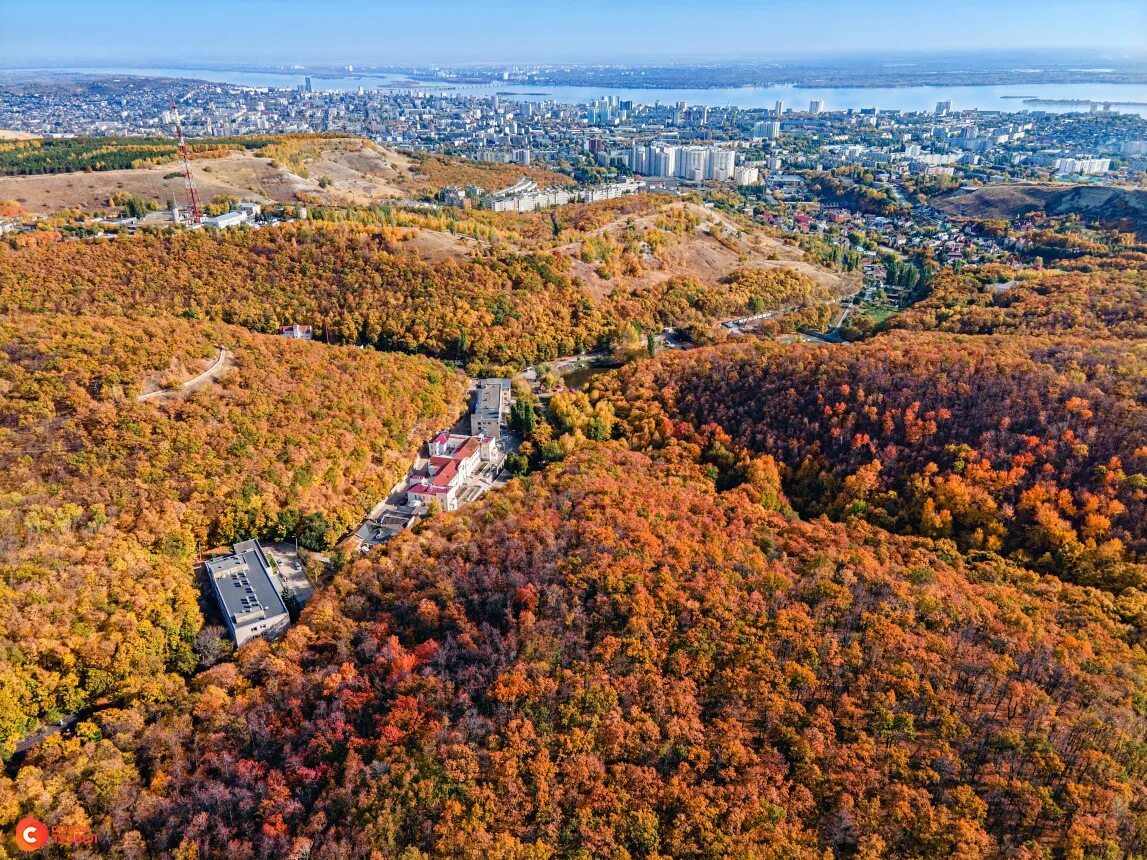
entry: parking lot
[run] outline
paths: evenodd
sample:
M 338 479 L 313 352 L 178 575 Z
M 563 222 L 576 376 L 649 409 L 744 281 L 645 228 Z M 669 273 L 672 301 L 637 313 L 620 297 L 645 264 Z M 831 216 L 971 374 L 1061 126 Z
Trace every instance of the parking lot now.
M 274 564 L 277 577 L 276 585 L 282 595 L 288 589 L 296 598 L 304 606 L 313 594 L 313 588 L 304 571 L 294 543 L 277 543 L 264 545 L 264 551 Z

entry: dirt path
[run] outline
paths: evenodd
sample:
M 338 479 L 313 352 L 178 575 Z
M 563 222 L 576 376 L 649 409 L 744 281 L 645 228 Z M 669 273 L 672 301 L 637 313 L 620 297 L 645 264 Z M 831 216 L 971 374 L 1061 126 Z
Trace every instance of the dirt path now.
M 754 227 L 739 224 L 719 212 L 687 203 L 682 207 L 700 220 L 700 224 L 685 235 L 675 235 L 657 255 L 656 264 L 638 275 L 622 278 L 626 286 L 638 289 L 653 287 L 675 276 L 692 276 L 708 282 L 716 282 L 740 268 L 769 269 L 788 269 L 808 277 L 838 296 L 854 291 L 857 285 L 854 277 L 807 262 L 804 252 Z M 555 248 L 571 260 L 571 273 L 580 277 L 595 299 L 604 299 L 616 287 L 617 279 L 605 280 L 598 275 L 596 264 L 580 260 L 581 239 Z M 673 204 L 642 216 L 617 218 L 586 235 L 620 234 L 630 221 L 639 232 L 655 228 L 664 211 L 677 205 Z M 737 237 L 733 248 L 724 244 L 713 235 L 709 225 L 716 220 L 727 235 Z
M 210 381 L 220 376 L 232 366 L 233 352 L 220 345 L 218 356 L 213 365 L 200 374 L 184 382 L 177 388 L 162 389 L 137 396 L 137 401 L 145 401 L 169 395 L 188 393 L 195 390 Z

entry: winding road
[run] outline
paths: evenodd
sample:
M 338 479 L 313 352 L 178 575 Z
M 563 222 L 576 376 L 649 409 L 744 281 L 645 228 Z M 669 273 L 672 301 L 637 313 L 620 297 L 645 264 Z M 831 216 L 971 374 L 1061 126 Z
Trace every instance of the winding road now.
M 208 369 L 191 379 L 186 381 L 176 388 L 162 389 L 137 396 L 137 401 L 145 401 L 158 398 L 163 396 L 188 392 L 194 390 L 207 382 L 216 378 L 226 371 L 230 367 L 233 354 L 225 347 L 219 345 L 219 354 L 216 360 Z

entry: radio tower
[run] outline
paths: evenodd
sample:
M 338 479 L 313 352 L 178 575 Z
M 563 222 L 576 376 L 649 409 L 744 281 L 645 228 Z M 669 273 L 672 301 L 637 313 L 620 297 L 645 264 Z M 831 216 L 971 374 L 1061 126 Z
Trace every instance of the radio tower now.
M 175 119 L 176 132 L 178 137 L 178 149 L 182 161 L 187 197 L 187 204 L 190 211 L 190 220 L 193 225 L 200 224 L 202 217 L 199 196 L 192 176 L 188 152 L 175 99 L 173 97 L 171 106 Z

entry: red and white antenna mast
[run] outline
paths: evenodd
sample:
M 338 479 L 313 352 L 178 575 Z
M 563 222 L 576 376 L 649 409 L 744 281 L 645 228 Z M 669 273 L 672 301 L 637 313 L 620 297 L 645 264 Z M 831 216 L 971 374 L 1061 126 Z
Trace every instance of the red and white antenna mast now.
M 182 160 L 187 197 L 187 204 L 190 211 L 190 219 L 192 224 L 198 225 L 202 219 L 202 212 L 198 193 L 192 176 L 188 151 L 175 99 L 173 97 L 171 107 L 174 115 L 178 144 L 179 153 Z

